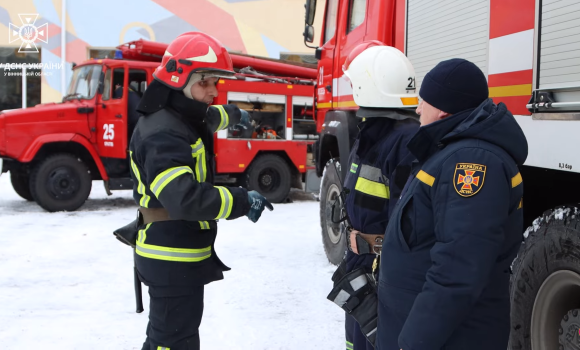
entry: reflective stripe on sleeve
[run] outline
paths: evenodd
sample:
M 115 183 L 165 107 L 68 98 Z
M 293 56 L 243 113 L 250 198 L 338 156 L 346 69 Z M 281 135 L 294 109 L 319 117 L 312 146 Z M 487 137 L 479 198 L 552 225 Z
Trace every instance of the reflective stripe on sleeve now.
M 217 127 L 217 131 L 222 130 L 227 128 L 229 124 L 229 116 L 227 112 L 225 110 L 223 106 L 219 105 L 214 105 L 214 107 L 215 107 L 219 110 L 221 118 L 221 121 L 218 128 Z
M 145 184 L 141 181 L 140 173 L 136 164 L 133 160 L 132 153 L 132 151 L 130 151 L 130 158 L 131 168 L 136 179 L 137 179 L 138 183 L 137 190 L 140 195 L 141 193 L 141 198 L 139 201 L 139 205 L 143 207 L 147 208 L 150 200 L 150 198 L 146 193 L 146 188 Z
M 372 181 L 375 182 L 379 182 L 383 181 L 383 177 L 381 169 L 367 165 L 363 164 L 361 168 L 361 170 L 359 176 Z
M 168 347 L 158 346 L 157 350 L 170 350 L 170 348 Z
M 194 145 L 191 145 L 192 149 L 192 157 L 196 159 L 195 174 L 196 178 L 198 182 L 205 182 L 207 174 L 206 162 L 205 147 L 200 137 Z
M 219 191 L 221 199 L 221 203 L 220 210 L 217 217 L 215 218 L 216 220 L 221 219 L 225 219 L 229 217 L 231 213 L 233 206 L 233 197 L 228 189 L 224 187 L 219 186 L 215 186 L 215 188 Z
M 389 187 L 385 186 L 385 184 L 376 182 L 360 177 L 359 177 L 355 186 L 355 190 L 369 195 L 386 199 L 390 199 L 390 192 Z
M 181 167 L 176 167 L 168 169 L 164 171 L 158 175 L 153 182 L 150 187 L 155 196 L 158 197 L 163 189 L 174 179 L 179 176 L 186 173 L 193 173 L 189 167 L 185 166 L 179 166 Z

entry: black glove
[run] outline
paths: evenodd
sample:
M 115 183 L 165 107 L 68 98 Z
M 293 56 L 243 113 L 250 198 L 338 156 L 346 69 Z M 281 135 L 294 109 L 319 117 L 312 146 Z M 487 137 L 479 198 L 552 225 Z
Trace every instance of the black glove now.
M 251 208 L 246 216 L 254 223 L 258 221 L 264 209 L 267 208 L 271 211 L 274 209 L 272 205 L 262 195 L 256 191 L 248 191 L 248 200 L 250 204 Z

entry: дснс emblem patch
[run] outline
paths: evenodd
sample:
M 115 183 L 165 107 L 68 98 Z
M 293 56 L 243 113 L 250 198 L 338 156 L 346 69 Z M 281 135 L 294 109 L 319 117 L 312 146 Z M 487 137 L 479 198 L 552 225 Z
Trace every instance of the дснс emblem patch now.
M 454 175 L 454 180 L 453 180 L 455 188 L 458 194 L 464 197 L 469 197 L 475 195 L 483 187 L 486 170 L 486 166 L 472 163 L 457 163 Z

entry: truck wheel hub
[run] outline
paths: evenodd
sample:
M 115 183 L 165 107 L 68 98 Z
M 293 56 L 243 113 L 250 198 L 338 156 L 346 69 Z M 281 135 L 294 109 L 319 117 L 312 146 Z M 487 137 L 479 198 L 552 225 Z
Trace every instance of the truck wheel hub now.
M 64 167 L 60 167 L 52 171 L 49 176 L 47 183 L 47 187 L 52 196 L 57 199 L 66 200 L 71 198 L 75 195 L 78 190 L 79 179 L 70 170 Z
M 553 273 L 544 281 L 537 294 L 532 311 L 531 324 L 531 344 L 532 350 L 548 349 L 571 350 L 577 350 L 580 343 L 580 337 L 579 333 L 580 323 L 580 316 L 578 308 L 580 305 L 577 301 L 577 297 L 580 293 L 580 275 L 575 272 L 568 270 L 560 270 Z
M 265 193 L 275 191 L 279 185 L 280 181 L 280 176 L 275 170 L 267 168 L 260 172 L 259 177 L 259 183 L 260 191 Z
M 339 187 L 335 184 L 331 184 L 328 189 L 326 201 L 326 211 L 327 233 L 330 239 L 333 244 L 337 244 L 340 240 L 341 236 L 340 227 L 338 223 L 333 223 L 332 220 L 332 204 L 337 200 L 337 206 L 336 210 L 340 210 L 340 206 L 338 204 L 339 199 L 340 191 Z
M 562 318 L 559 330 L 559 350 L 576 350 L 580 345 L 580 309 L 571 310 Z

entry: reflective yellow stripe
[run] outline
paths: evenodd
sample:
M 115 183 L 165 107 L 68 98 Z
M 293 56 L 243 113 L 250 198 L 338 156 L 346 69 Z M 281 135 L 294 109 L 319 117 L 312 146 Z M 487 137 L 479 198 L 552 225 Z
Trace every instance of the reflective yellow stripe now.
M 219 191 L 221 199 L 221 205 L 220 210 L 218 216 L 214 219 L 224 219 L 229 217 L 231 213 L 233 206 L 233 198 L 231 194 L 227 188 L 219 186 L 215 186 L 215 188 Z
M 355 190 L 369 195 L 386 199 L 390 199 L 390 192 L 389 188 L 382 183 L 374 182 L 364 178 L 359 177 L 355 186 Z
M 422 182 L 430 186 L 433 186 L 435 179 L 434 177 L 421 170 L 417 175 L 416 177 Z
M 223 106 L 219 105 L 215 105 L 214 107 L 215 107 L 219 110 L 221 117 L 221 121 L 217 131 L 222 130 L 227 128 L 229 124 L 229 117 Z
M 149 227 L 149 223 L 146 229 L 139 231 L 139 238 L 136 243 L 136 253 L 141 256 L 153 259 L 170 261 L 187 262 L 198 262 L 206 259 L 211 256 L 211 246 L 205 248 L 197 249 L 173 248 L 147 244 L 145 243 L 146 231 Z
M 195 173 L 196 179 L 200 182 L 205 182 L 207 174 L 205 147 L 200 137 L 194 145 L 191 145 L 192 149 L 192 157 L 196 160 Z
M 157 350 L 171 350 L 169 349 L 171 348 L 167 347 L 158 346 Z
M 209 223 L 206 221 L 200 221 L 199 224 L 200 222 L 200 226 L 202 230 L 209 229 Z
M 172 180 L 181 175 L 187 173 L 193 173 L 189 167 L 185 166 L 179 166 L 181 167 L 176 167 L 168 169 L 159 174 L 155 179 L 151 185 L 150 188 L 156 197 L 160 197 L 159 196 L 161 192 Z
M 522 198 L 519 203 L 518 209 L 521 209 L 523 206 L 523 198 Z
M 149 228 L 151 224 L 152 223 L 150 223 L 146 225 L 145 229 L 140 230 L 138 231 L 138 235 L 137 242 L 139 242 L 144 243 L 146 238 L 146 232 Z
M 137 186 L 138 193 L 142 195 L 141 199 L 139 201 L 139 205 L 143 207 L 147 208 L 150 200 L 150 198 L 146 193 L 146 187 L 141 180 L 140 175 L 140 173 L 136 164 L 133 160 L 132 155 L 132 151 L 130 151 L 130 158 L 131 166 L 133 173 L 135 176 L 138 182 L 138 188 Z
M 518 172 L 512 179 L 512 188 L 514 188 L 521 184 L 523 181 L 521 174 Z

